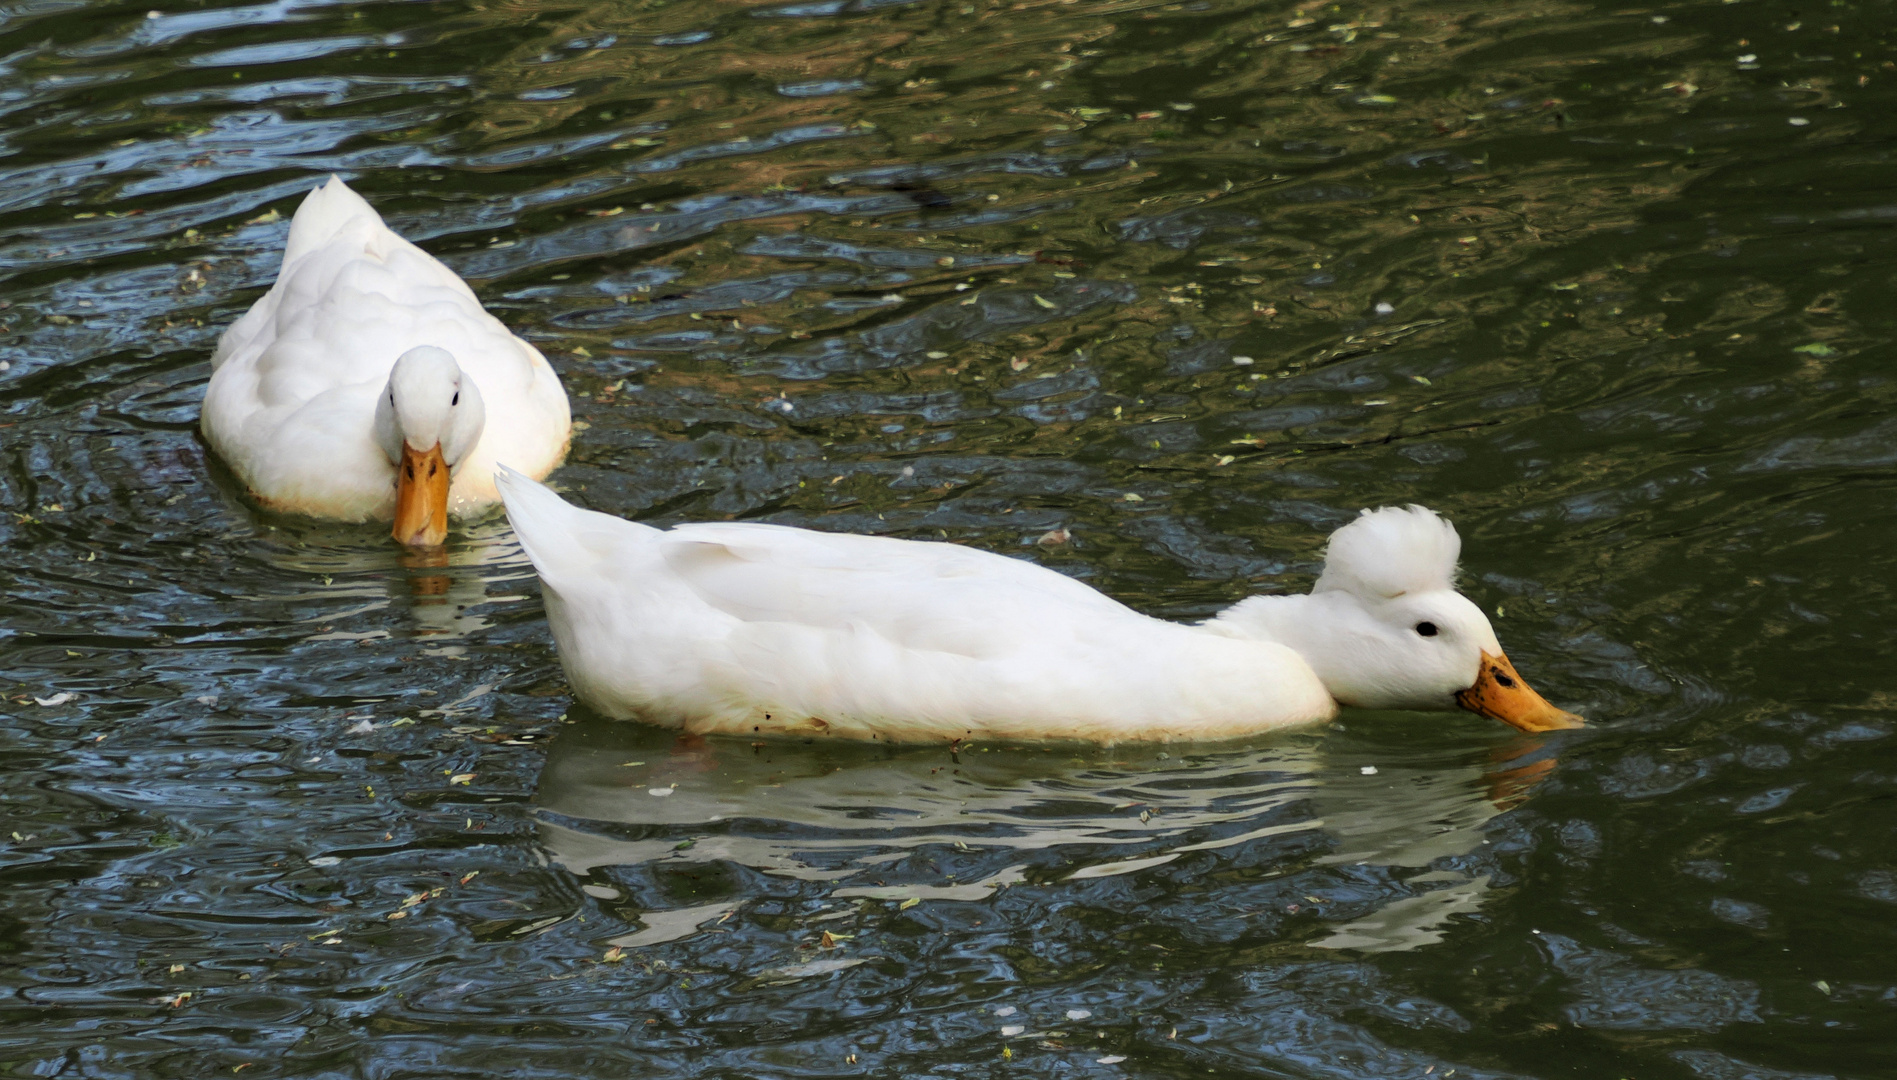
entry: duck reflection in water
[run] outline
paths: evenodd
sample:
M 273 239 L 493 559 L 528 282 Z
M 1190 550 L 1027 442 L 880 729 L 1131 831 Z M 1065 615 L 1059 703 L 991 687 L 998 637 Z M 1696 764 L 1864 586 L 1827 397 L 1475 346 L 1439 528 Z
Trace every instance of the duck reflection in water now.
M 419 606 L 431 603 L 437 605 L 447 601 L 453 581 L 452 576 L 446 573 L 434 573 L 429 571 L 445 570 L 449 565 L 448 553 L 444 547 L 412 548 L 403 551 L 400 560 L 402 566 L 409 572 L 407 578 L 409 593 Z
M 312 638 L 362 640 L 394 637 L 448 641 L 461 639 L 488 626 L 496 606 L 527 598 L 518 583 L 527 576 L 505 523 L 495 518 L 469 523 L 453 545 L 428 549 L 397 547 L 349 525 L 279 517 L 270 538 L 252 549 L 270 568 L 269 580 L 283 583 L 281 590 L 253 595 L 247 599 L 294 604 L 293 622 L 310 626 Z
M 1484 823 L 1525 799 L 1554 766 L 1546 738 L 1524 735 L 1497 753 L 1478 725 L 1422 735 L 1402 717 L 1360 713 L 1327 731 L 1287 735 L 1253 746 L 973 744 L 950 749 L 688 736 L 586 716 L 553 743 L 537 792 L 540 841 L 556 863 L 583 879 L 595 896 L 620 896 L 612 882 L 672 872 L 693 877 L 692 904 L 653 904 L 638 916 L 646 927 L 618 942 L 642 946 L 687 935 L 739 908 L 747 897 L 704 890 L 700 879 L 723 880 L 713 867 L 733 864 L 778 876 L 829 884 L 832 900 L 983 902 L 1010 885 L 1080 889 L 1090 880 L 1140 873 L 1204 853 L 1286 873 L 1382 874 L 1401 897 L 1334 923 L 1320 919 L 1298 932 L 1312 946 L 1370 951 L 1403 951 L 1440 940 L 1453 915 L 1474 910 L 1488 891 L 1489 876 L 1464 865 L 1484 846 Z

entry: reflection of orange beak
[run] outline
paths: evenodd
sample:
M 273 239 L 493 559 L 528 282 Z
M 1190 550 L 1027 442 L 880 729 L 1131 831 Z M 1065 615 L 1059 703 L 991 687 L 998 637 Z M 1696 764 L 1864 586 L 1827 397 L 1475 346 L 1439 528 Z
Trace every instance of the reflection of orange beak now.
M 1580 717 L 1554 707 L 1528 686 L 1504 655 L 1491 654 L 1484 651 L 1481 655 L 1481 664 L 1475 684 L 1456 694 L 1457 703 L 1464 708 L 1490 718 L 1500 720 L 1524 731 L 1537 732 L 1580 727 L 1584 722 Z
M 398 467 L 396 509 L 392 534 L 399 542 L 414 547 L 437 547 L 444 543 L 447 533 L 448 500 L 450 483 L 449 470 L 439 444 L 423 453 L 403 443 L 401 463 Z

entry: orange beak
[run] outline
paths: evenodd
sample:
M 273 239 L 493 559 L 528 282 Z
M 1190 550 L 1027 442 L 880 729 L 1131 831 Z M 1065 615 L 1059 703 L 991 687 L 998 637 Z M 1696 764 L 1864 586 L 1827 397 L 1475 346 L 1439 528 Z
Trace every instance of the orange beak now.
M 1491 654 L 1483 651 L 1479 673 L 1474 685 L 1456 694 L 1457 704 L 1484 717 L 1500 720 L 1528 733 L 1581 727 L 1585 723 L 1580 717 L 1554 707 L 1528 686 L 1504 655 Z
M 447 533 L 448 501 L 450 483 L 449 470 L 439 444 L 426 452 L 416 451 L 404 442 L 397 478 L 396 508 L 392 535 L 399 542 L 412 547 L 438 547 L 444 543 Z

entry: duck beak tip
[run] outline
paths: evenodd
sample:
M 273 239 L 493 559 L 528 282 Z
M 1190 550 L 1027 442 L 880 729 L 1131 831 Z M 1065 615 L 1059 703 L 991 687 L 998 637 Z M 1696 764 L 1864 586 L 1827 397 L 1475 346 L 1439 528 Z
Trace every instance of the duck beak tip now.
M 1493 719 L 1499 720 L 1525 732 L 1537 733 L 1585 727 L 1584 718 L 1551 705 L 1529 686 L 1515 670 L 1506 656 L 1483 651 L 1476 683 L 1456 695 L 1456 701 L 1461 707 Z

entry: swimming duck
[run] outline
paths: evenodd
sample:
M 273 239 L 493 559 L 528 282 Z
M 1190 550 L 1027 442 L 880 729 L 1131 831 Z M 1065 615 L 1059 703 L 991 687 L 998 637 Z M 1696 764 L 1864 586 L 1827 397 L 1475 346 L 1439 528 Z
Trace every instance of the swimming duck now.
M 1577 727 L 1582 720 L 1542 700 L 1510 665 L 1483 613 L 1452 586 L 1461 541 L 1449 523 L 1424 507 L 1371 509 L 1332 534 L 1322 574 L 1308 595 L 1251 597 L 1196 626 L 1143 616 L 1075 579 L 1026 561 L 949 543 L 830 533 L 759 523 L 691 523 L 663 530 L 572 506 L 544 486 L 504 467 L 496 478 L 511 524 L 541 579 L 549 624 L 572 691 L 599 713 L 701 733 L 821 735 L 900 742 L 994 739 L 1119 742 L 1225 739 L 1330 719 L 1341 705 L 1403 710 L 1467 709 L 1531 732 Z
M 494 468 L 502 460 L 539 478 L 552 470 L 565 456 L 572 423 L 565 391 L 542 354 L 485 311 L 469 287 L 447 267 L 388 228 L 370 205 L 335 176 L 307 196 L 292 219 L 280 272 L 275 285 L 223 333 L 211 361 L 213 371 L 200 417 L 203 436 L 260 503 L 275 510 L 346 521 L 393 519 L 392 535 L 405 544 L 432 548 L 445 540 L 449 513 L 467 517 L 495 503 Z

